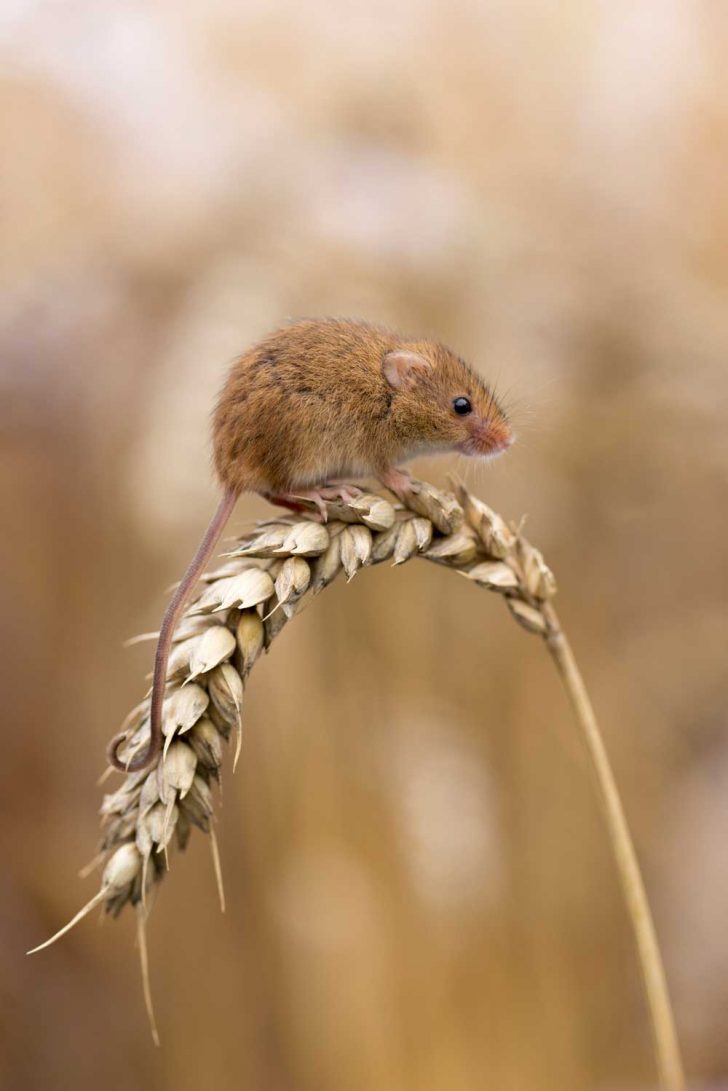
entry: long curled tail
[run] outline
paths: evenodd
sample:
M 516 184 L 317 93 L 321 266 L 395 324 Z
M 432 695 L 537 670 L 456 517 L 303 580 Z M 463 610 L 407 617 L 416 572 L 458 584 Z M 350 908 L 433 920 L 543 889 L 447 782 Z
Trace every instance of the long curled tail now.
M 115 768 L 127 772 L 134 772 L 145 768 L 150 765 L 162 749 L 162 713 L 168 660 L 175 628 L 180 615 L 187 603 L 192 591 L 209 560 L 232 511 L 239 494 L 238 490 L 227 489 L 189 566 L 168 606 L 163 619 L 156 649 L 151 701 L 149 745 L 145 751 L 127 762 L 119 758 L 118 750 L 127 739 L 127 733 L 123 732 L 114 737 L 109 746 L 108 759 Z

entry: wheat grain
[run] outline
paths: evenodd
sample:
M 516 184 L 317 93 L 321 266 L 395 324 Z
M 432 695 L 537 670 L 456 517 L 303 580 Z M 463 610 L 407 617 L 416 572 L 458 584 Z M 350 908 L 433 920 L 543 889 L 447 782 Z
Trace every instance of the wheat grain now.
M 100 903 L 115 916 L 128 902 L 137 907 L 144 994 L 154 1039 L 158 1039 L 151 1002 L 145 932 L 149 894 L 168 868 L 168 850 L 174 845 L 184 850 L 193 824 L 210 835 L 214 868 L 222 909 L 224 904 L 219 855 L 212 825 L 214 809 L 212 786 L 219 778 L 224 742 L 237 730 L 234 766 L 241 752 L 243 691 L 252 666 L 291 618 L 343 572 L 349 581 L 363 568 L 390 561 L 397 566 L 417 557 L 450 568 L 480 587 L 502 596 L 515 620 L 530 633 L 543 636 L 570 699 L 590 757 L 637 946 L 649 1006 L 658 1068 L 664 1091 L 683 1091 L 684 1079 L 665 978 L 650 911 L 625 816 L 588 695 L 551 601 L 556 593 L 556 580 L 539 551 L 513 526 L 460 485 L 454 495 L 415 480 L 405 508 L 372 493 L 326 503 L 327 523 L 316 522 L 317 507 L 310 505 L 310 515 L 289 516 L 260 524 L 228 553 L 228 561 L 201 579 L 201 590 L 178 627 L 169 664 L 163 714 L 164 748 L 154 767 L 130 774 L 117 790 L 105 796 L 101 808 L 102 821 L 101 862 L 106 861 L 99 890 L 69 923 L 34 951 L 50 946 Z M 149 735 L 149 696 L 126 717 L 127 759 L 147 746 Z

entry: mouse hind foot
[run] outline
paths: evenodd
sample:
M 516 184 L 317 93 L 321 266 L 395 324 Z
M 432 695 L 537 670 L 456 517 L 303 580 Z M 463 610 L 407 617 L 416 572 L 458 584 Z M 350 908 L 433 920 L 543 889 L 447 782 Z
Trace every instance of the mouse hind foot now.
M 327 520 L 326 501 L 342 500 L 346 503 L 350 503 L 363 493 L 357 486 L 346 484 L 325 484 L 320 487 L 308 489 L 298 489 L 289 493 L 261 493 L 269 502 L 296 512 L 310 512 L 308 504 L 313 503 L 318 510 L 313 517 L 324 524 Z

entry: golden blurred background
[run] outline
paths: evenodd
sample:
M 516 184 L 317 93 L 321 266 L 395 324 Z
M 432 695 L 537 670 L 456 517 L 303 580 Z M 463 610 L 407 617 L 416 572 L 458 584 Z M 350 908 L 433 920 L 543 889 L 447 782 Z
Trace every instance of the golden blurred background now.
M 338 2 L 5 0 L 0 26 L 2 236 L 0 326 L 2 753 L 1 757 L 0 1084 L 4 1089 L 286 1091 L 628 1091 L 655 1087 L 649 1030 L 632 941 L 590 779 L 563 696 L 539 642 L 516 629 L 499 601 L 426 564 L 364 573 L 349 587 L 339 582 L 290 627 L 252 676 L 246 700 L 243 757 L 234 779 L 228 768 L 219 830 L 229 909 L 220 917 L 207 839 L 197 833 L 163 885 L 150 922 L 151 966 L 163 1048 L 152 1047 L 142 1002 L 132 913 L 98 928 L 91 917 L 53 949 L 28 960 L 22 953 L 68 919 L 96 888 L 76 872 L 95 852 L 105 744 L 143 693 L 151 646 L 121 649 L 123 638 L 158 626 L 167 586 L 179 577 L 216 503 L 208 450 L 208 412 L 233 355 L 290 316 L 330 314 L 364 317 L 450 342 L 504 391 L 521 438 L 506 459 L 482 468 L 444 460 L 415 467 L 441 485 L 453 469 L 509 519 L 522 517 L 560 579 L 559 607 L 597 704 L 646 873 L 693 1089 L 728 1089 L 728 439 L 728 66 L 728 6 L 711 0 L 591 0 Z M 235 528 L 267 510 L 259 498 L 240 503 Z

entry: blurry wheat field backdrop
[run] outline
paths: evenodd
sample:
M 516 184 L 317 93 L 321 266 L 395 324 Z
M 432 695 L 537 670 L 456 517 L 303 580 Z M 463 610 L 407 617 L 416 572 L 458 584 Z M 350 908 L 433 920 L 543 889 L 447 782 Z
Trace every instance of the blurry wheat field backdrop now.
M 227 760 L 218 832 L 228 905 L 221 917 L 207 845 L 195 838 L 163 884 L 149 927 L 150 954 L 162 1048 L 152 1048 L 141 998 L 133 919 L 87 921 L 53 949 L 29 961 L 23 952 L 73 914 L 94 887 L 74 876 L 95 850 L 105 744 L 143 693 L 149 646 L 121 649 L 124 638 L 158 627 L 166 589 L 181 573 L 215 504 L 207 449 L 208 411 L 231 356 L 289 315 L 350 314 L 447 340 L 505 393 L 520 440 L 491 468 L 421 462 L 416 471 L 442 485 L 450 469 L 537 542 L 560 579 L 558 605 L 592 692 L 631 821 L 663 944 L 691 1088 L 728 1087 L 728 859 L 728 565 L 728 306 L 728 77 L 724 63 L 728 11 L 708 1 L 373 5 L 69 3 L 11 3 L 0 25 L 0 198 L 3 222 L 0 273 L 1 690 L 3 695 L 0 1085 L 11 1088 L 309 1091 L 615 1091 L 655 1086 L 648 1030 L 633 946 L 582 752 L 543 651 L 516 628 L 496 602 L 431 566 L 384 567 L 333 587 L 283 633 L 246 690 L 243 749 L 235 777 Z M 231 535 L 270 509 L 250 497 L 239 505 Z

